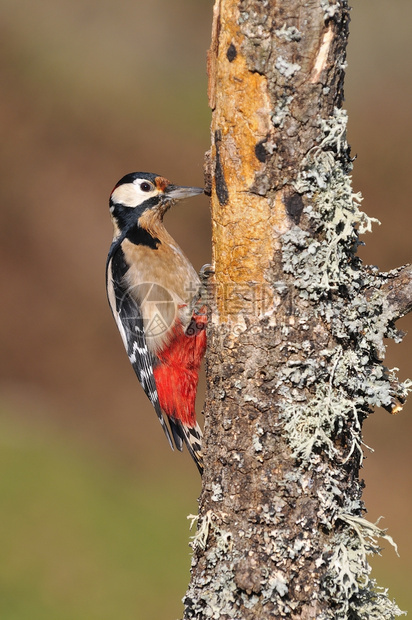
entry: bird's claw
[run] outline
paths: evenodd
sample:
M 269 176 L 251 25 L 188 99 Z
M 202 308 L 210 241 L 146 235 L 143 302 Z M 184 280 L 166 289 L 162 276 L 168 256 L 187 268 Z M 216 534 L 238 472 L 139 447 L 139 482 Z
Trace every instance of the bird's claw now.
M 201 268 L 199 272 L 199 276 L 201 281 L 203 282 L 207 282 L 210 277 L 210 276 L 214 275 L 215 271 L 213 265 L 209 264 L 204 264 Z

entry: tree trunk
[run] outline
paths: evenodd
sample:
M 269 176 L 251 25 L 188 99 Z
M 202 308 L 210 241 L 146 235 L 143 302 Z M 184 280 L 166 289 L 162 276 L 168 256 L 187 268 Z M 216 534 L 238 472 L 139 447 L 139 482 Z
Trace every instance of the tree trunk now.
M 209 284 L 211 310 L 208 331 L 207 375 L 208 389 L 205 407 L 204 472 L 197 532 L 193 540 L 192 578 L 185 600 L 185 619 L 328 618 L 393 618 L 401 612 L 370 577 L 367 554 L 378 550 L 376 539 L 386 533 L 363 518 L 362 487 L 358 474 L 362 459 L 362 422 L 376 405 L 394 412 L 402 407 L 410 382 L 402 383 L 382 365 L 384 336 L 399 338 L 393 322 L 411 308 L 411 269 L 383 274 L 362 265 L 356 254 L 358 235 L 370 230 L 372 220 L 359 210 L 360 196 L 352 192 L 350 174 L 352 165 L 346 138 L 346 113 L 341 109 L 349 17 L 347 0 L 216 0 L 208 63 L 210 104 L 212 108 L 212 147 L 207 160 L 207 176 L 210 180 L 215 274 Z

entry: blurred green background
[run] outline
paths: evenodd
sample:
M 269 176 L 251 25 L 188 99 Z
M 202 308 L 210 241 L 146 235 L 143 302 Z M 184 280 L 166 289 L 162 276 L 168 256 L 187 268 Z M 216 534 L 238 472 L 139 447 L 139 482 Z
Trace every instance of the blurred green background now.
M 124 173 L 136 170 L 154 171 L 182 184 L 202 184 L 203 153 L 208 149 L 210 113 L 207 107 L 205 61 L 211 26 L 212 0 L 153 0 L 149 2 L 120 0 L 0 0 L 1 77 L 1 272 L 3 280 L 1 300 L 0 463 L 0 617 L 4 620 L 106 620 L 123 619 L 174 620 L 182 614 L 181 602 L 189 577 L 188 514 L 196 512 L 200 481 L 189 456 L 170 452 L 157 421 L 132 372 L 105 300 L 104 265 L 112 234 L 107 205 L 112 186 Z M 361 251 L 365 260 L 387 270 L 410 260 L 410 184 L 412 160 L 412 35 L 412 7 L 409 1 L 353 0 L 345 102 L 349 113 L 349 138 L 355 155 L 354 186 L 363 192 L 365 212 L 382 220 Z M 374 574 L 404 609 L 411 609 L 412 539 L 409 526 L 412 511 L 411 402 L 397 418 L 379 410 L 365 424 L 365 442 L 376 450 L 365 459 L 366 501 L 371 521 L 384 514 L 383 524 L 398 543 L 400 558 L 389 548 L 374 563 Z M 209 212 L 206 197 L 179 206 L 167 216 L 167 226 L 198 268 L 210 258 Z M 387 365 L 401 367 L 401 377 L 412 376 L 409 335 L 402 345 L 389 345 Z M 411 318 L 404 318 L 399 327 L 410 330 Z

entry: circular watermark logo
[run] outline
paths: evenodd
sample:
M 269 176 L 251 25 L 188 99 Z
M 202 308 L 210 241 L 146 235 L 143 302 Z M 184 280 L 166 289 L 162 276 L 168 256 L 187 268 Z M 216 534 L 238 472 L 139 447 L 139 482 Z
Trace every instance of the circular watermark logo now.
M 157 283 L 149 282 L 143 282 L 131 288 L 128 292 L 138 303 L 143 319 L 145 334 L 146 338 L 158 338 L 167 332 L 173 324 L 177 315 L 178 310 L 178 306 L 172 293 L 166 288 Z

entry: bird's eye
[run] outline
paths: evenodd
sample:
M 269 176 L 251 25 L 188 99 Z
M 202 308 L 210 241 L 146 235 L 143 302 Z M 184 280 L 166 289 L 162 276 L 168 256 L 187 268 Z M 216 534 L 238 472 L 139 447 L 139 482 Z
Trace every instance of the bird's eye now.
M 150 183 L 146 182 L 142 182 L 140 185 L 140 189 L 144 192 L 148 192 L 152 190 L 152 187 Z

